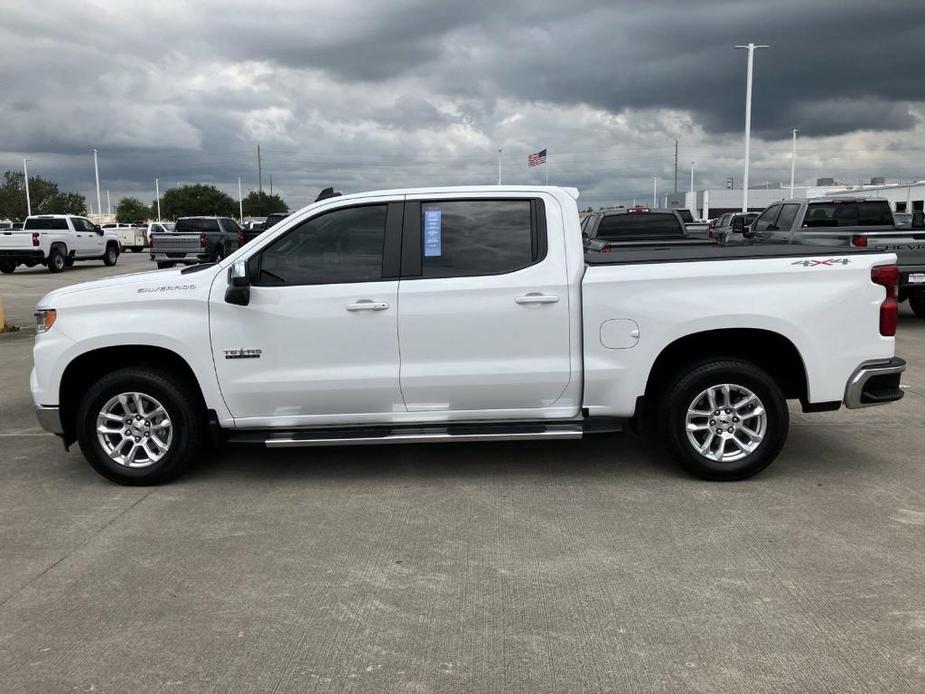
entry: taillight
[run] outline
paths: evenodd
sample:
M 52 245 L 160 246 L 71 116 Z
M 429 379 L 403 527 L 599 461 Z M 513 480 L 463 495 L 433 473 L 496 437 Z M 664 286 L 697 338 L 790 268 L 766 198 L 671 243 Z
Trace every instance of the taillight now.
M 245 245 L 245 239 L 244 232 L 239 230 L 238 235 L 238 243 L 239 247 Z
M 206 235 L 203 231 L 200 235 L 199 239 L 200 245 L 201 248 L 205 248 L 207 244 L 206 241 Z
M 897 265 L 874 266 L 871 270 L 871 281 L 886 288 L 886 296 L 880 307 L 880 335 L 885 336 L 895 336 L 898 322 L 898 287 L 900 274 Z
M 37 232 L 33 232 L 32 235 L 32 244 L 35 248 L 36 247 L 40 245 L 40 234 Z
M 867 247 L 868 243 L 867 237 L 862 235 L 853 235 L 851 238 L 851 245 L 860 248 Z
M 613 249 L 609 246 L 605 246 L 601 248 L 599 252 L 602 253 L 608 253 L 612 252 Z

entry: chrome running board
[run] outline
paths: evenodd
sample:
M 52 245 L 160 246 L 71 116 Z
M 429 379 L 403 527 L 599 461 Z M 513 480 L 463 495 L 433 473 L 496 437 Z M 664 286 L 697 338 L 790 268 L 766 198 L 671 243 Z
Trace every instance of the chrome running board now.
M 426 432 L 416 433 L 392 433 L 379 436 L 357 436 L 325 437 L 315 433 L 309 435 L 294 437 L 267 438 L 263 443 L 267 448 L 282 448 L 297 447 L 419 443 L 438 442 L 478 442 L 550 439 L 582 439 L 583 432 L 580 426 L 569 428 L 559 428 L 536 432 L 470 433 Z

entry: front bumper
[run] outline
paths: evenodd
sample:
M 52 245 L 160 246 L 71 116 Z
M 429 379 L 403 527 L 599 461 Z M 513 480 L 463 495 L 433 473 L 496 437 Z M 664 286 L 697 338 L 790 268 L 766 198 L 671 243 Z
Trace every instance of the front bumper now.
M 35 405 L 35 411 L 39 424 L 44 430 L 61 436 L 64 432 L 60 417 L 59 407 L 55 406 L 45 406 Z
M 905 371 L 906 363 L 903 359 L 896 357 L 886 361 L 864 362 L 853 374 L 846 387 L 844 403 L 847 408 L 859 408 L 885 404 L 899 400 L 903 397 L 904 393 L 900 386 L 901 375 Z

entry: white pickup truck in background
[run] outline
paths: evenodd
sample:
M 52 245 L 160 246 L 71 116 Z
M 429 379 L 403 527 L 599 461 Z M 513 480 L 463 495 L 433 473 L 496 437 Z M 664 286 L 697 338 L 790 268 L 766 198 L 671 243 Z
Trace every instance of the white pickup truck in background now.
M 29 267 L 44 265 L 53 273 L 60 272 L 77 261 L 90 260 L 102 260 L 106 266 L 116 265 L 120 249 L 118 237 L 114 231 L 104 230 L 84 217 L 72 215 L 34 215 L 27 218 L 21 230 L 0 230 L 0 272 L 7 274 L 14 272 L 18 265 Z
M 390 443 L 574 438 L 655 424 L 673 456 L 693 474 L 718 481 L 746 478 L 767 466 L 783 447 L 789 428 L 788 398 L 810 412 L 881 404 L 901 399 L 900 378 L 906 364 L 895 355 L 897 256 L 863 249 L 796 246 L 639 248 L 604 254 L 584 251 L 574 188 L 485 186 L 386 191 L 329 198 L 308 206 L 217 263 L 105 279 L 52 291 L 39 302 L 31 389 L 40 423 L 70 444 L 76 440 L 97 472 L 122 484 L 154 484 L 174 478 L 195 461 L 207 441 L 281 447 Z

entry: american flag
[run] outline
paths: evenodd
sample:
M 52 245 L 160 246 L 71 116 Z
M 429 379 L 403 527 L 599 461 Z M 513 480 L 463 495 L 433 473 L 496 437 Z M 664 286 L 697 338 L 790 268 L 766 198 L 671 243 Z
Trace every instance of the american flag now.
M 533 167 L 537 166 L 546 162 L 547 153 L 547 149 L 544 149 L 537 152 L 533 153 L 528 156 L 528 167 Z

